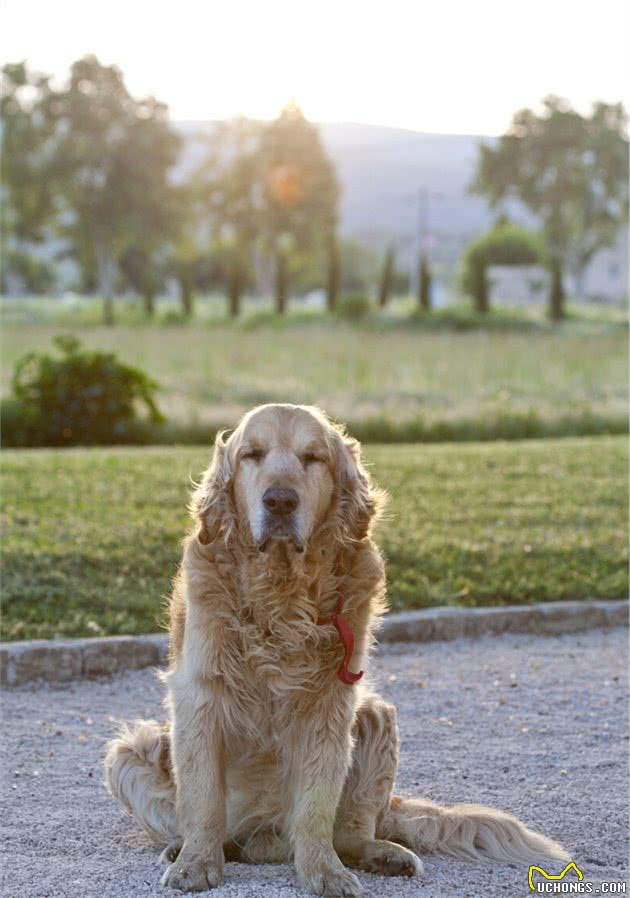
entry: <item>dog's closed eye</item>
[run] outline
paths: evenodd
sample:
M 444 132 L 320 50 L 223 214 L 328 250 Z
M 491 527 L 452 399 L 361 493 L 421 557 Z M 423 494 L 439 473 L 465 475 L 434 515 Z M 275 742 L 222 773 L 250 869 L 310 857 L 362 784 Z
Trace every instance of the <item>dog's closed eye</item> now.
M 261 461 L 265 456 L 266 453 L 260 448 L 252 448 L 245 451 L 241 456 L 241 461 L 249 460 L 257 462 Z
M 301 457 L 302 464 L 306 467 L 313 464 L 318 463 L 325 463 L 326 460 L 321 456 L 314 453 L 304 453 Z

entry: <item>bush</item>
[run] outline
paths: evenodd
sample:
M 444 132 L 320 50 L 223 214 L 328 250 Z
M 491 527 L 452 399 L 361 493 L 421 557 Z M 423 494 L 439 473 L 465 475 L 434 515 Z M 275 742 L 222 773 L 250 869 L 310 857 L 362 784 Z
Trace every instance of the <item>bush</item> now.
M 345 297 L 340 304 L 336 311 L 337 316 L 342 319 L 350 321 L 355 321 L 360 320 L 366 317 L 370 310 L 370 303 L 367 297 L 360 294 Z
M 168 327 L 173 326 L 185 326 L 189 321 L 189 317 L 181 311 L 173 309 L 168 309 L 160 316 L 159 321 L 160 324 Z
M 75 337 L 59 336 L 52 341 L 60 351 L 60 356 L 30 353 L 18 361 L 13 378 L 13 397 L 2 404 L 3 445 L 24 446 L 50 446 L 99 445 L 139 441 L 144 422 L 155 425 L 164 421 L 153 399 L 158 385 L 140 370 L 123 364 L 111 353 L 85 351 Z

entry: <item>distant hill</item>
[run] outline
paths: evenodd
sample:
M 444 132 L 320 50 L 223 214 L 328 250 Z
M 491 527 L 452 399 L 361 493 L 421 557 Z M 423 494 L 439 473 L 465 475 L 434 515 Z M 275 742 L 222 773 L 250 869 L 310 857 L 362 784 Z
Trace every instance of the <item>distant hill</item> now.
M 341 229 L 343 234 L 381 248 L 393 240 L 404 257 L 411 251 L 418 232 L 418 190 L 425 187 L 429 192 L 429 230 L 433 238 L 433 257 L 448 262 L 454 261 L 471 235 L 486 228 L 492 219 L 485 201 L 468 193 L 468 187 L 474 175 L 479 143 L 485 139 L 479 136 L 428 134 L 395 128 L 349 123 L 325 123 L 319 125 L 322 140 L 335 165 L 342 186 Z M 215 123 L 185 122 L 178 126 L 187 135 L 211 130 Z M 187 163 L 193 165 L 198 151 L 191 145 Z
M 467 235 L 486 227 L 490 218 L 485 200 L 467 193 L 474 174 L 479 144 L 484 138 L 473 136 L 427 134 L 385 127 L 343 123 L 320 125 L 323 142 L 336 166 L 343 187 L 342 210 L 342 229 L 350 235 L 369 237 L 379 233 L 403 237 L 415 234 L 418 226 L 417 190 L 422 187 L 430 191 L 429 228 L 433 234 Z

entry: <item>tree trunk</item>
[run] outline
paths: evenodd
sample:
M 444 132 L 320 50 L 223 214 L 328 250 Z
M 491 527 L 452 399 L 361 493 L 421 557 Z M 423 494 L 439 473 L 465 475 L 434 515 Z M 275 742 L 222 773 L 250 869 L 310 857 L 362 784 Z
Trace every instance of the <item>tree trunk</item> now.
M 562 266 L 561 261 L 557 258 L 553 258 L 551 264 L 551 285 L 549 299 L 549 316 L 552 321 L 561 321 L 565 316 L 565 296 L 562 273 Z
M 275 310 L 277 314 L 281 315 L 285 314 L 287 297 L 287 262 L 285 253 L 279 248 L 276 253 L 275 288 Z
M 338 300 L 341 273 L 340 268 L 340 255 L 338 242 L 334 234 L 330 241 L 328 256 L 327 301 L 327 309 L 329 313 L 334 313 L 337 306 Z
M 384 308 L 389 301 L 392 287 L 395 258 L 395 253 L 393 248 L 389 248 L 386 254 L 383 267 L 379 289 L 379 295 L 378 299 L 380 308 Z
M 228 285 L 228 313 L 231 318 L 235 318 L 239 316 L 240 312 L 240 303 L 243 290 L 243 278 L 242 271 L 238 263 L 235 263 L 231 270 Z
M 191 317 L 193 310 L 193 298 L 190 280 L 187 276 L 180 276 L 179 279 L 180 295 L 180 299 L 184 316 L 188 318 Z
M 152 288 L 147 288 L 144 293 L 144 301 L 145 313 L 148 318 L 153 318 L 155 311 L 155 297 L 154 292 Z
M 422 253 L 419 268 L 419 290 L 418 294 L 419 306 L 423 311 L 428 312 L 431 307 L 431 287 L 432 277 L 428 260 L 425 253 Z
M 480 264 L 476 272 L 475 295 L 474 293 L 475 304 L 475 308 L 478 314 L 484 315 L 488 313 L 489 309 L 489 295 L 487 275 L 486 264 Z
M 97 288 L 99 293 L 103 300 L 103 320 L 106 325 L 110 326 L 114 324 L 114 305 L 113 301 L 115 270 L 115 263 L 112 254 L 104 244 L 98 244 L 95 249 L 96 266 Z

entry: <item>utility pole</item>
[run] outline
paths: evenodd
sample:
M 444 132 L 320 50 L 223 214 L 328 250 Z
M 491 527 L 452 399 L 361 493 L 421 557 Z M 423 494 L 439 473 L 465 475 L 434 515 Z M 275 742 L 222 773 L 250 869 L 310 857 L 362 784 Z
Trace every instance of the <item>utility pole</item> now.
M 431 192 L 425 187 L 419 187 L 417 193 L 417 225 L 416 246 L 410 280 L 410 289 L 412 296 L 416 297 L 420 296 L 421 282 L 421 268 L 426 272 L 429 270 L 428 246 Z
M 422 278 L 421 270 L 424 274 L 426 288 L 426 278 L 428 273 L 430 280 L 430 261 L 429 257 L 430 245 L 430 200 L 444 199 L 444 194 L 430 190 L 425 186 L 419 186 L 414 193 L 401 196 L 401 200 L 416 203 L 416 222 L 413 228 L 411 239 L 413 244 L 412 255 L 412 260 L 409 278 L 409 290 L 411 296 L 420 299 L 421 282 Z M 425 298 L 429 295 L 425 293 Z

